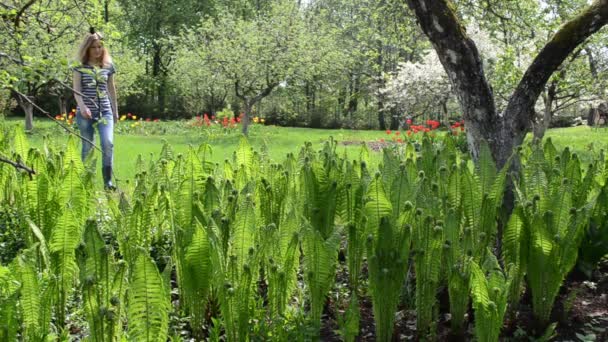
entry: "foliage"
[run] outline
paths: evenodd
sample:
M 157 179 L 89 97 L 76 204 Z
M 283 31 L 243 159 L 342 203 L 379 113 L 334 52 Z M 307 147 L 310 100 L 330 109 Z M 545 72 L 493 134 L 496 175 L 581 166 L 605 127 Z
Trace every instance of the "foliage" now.
M 211 162 L 211 146 L 205 143 L 179 154 L 166 143 L 157 158 L 148 163 L 137 158 L 133 182 L 121 192 L 95 193 L 93 159 L 82 164 L 74 138 L 63 147 L 33 148 L 22 130 L 8 130 L 0 139 L 0 152 L 37 169 L 32 178 L 6 163 L 0 164 L 1 206 L 15 208 L 15 227 L 23 236 L 26 249 L 20 249 L 13 260 L 0 266 L 0 336 L 38 341 L 69 335 L 70 323 L 64 318 L 83 313 L 91 340 L 165 340 L 169 335 L 170 316 L 186 320 L 193 338 L 217 337 L 232 341 L 262 339 L 321 338 L 322 315 L 335 282 L 341 240 L 347 241 L 348 299 L 331 305 L 348 306 L 341 318 L 344 338 L 352 341 L 359 333 L 359 301 L 366 291 L 371 296 L 378 340 L 391 340 L 400 295 L 409 270 L 414 267 L 419 338 L 434 338 L 439 310 L 437 291 L 447 287 L 454 332 L 463 331 L 472 322 L 479 340 L 497 340 L 508 304 L 518 303 L 524 278 L 529 282 L 535 315 L 546 322 L 557 292 L 574 263 L 589 220 L 601 220 L 604 209 L 602 190 L 606 184 L 605 160 L 596 158 L 584 172 L 578 157 L 568 150 L 558 153 L 552 143 L 524 148 L 519 152 L 523 168 L 514 188 L 519 202 L 504 231 L 501 254 L 505 265 L 502 269 L 488 249 L 494 248 L 508 168 L 496 169 L 487 146 L 481 148 L 478 164 L 474 166 L 458 149 L 453 135 L 434 137 L 422 132 L 421 141 L 409 140 L 383 149 L 380 165 L 375 166 L 368 147 L 360 147 L 355 159 L 341 156 L 332 138 L 317 152 L 309 142 L 277 162 L 270 160 L 267 150 L 255 151 L 248 139 L 242 137 L 235 152 L 221 163 Z M 474 321 L 468 323 L 464 317 L 472 300 L 475 312 Z M 72 296 L 83 300 L 71 303 Z
M 512 219 L 505 232 L 505 262 L 516 264 L 520 271 L 525 272 L 532 293 L 534 314 L 542 324 L 548 323 L 555 298 L 564 279 L 575 265 L 579 246 L 597 197 L 597 190 L 594 190 L 594 167 L 590 168 L 583 177 L 578 156 L 566 149 L 559 155 L 549 139 L 544 146 L 537 145 L 532 147 L 529 152 L 523 154 L 526 161 L 520 180 L 516 187 L 516 191 L 519 207 L 514 213 L 517 217 Z
M 478 340 L 483 341 L 498 341 L 500 330 L 502 326 L 503 319 L 507 306 L 510 284 L 513 272 L 512 268 L 505 276 L 495 257 L 489 252 L 488 257 L 484 265 L 483 271 L 475 261 L 472 261 L 470 265 L 471 271 L 471 294 L 476 321 L 475 326 L 475 334 Z

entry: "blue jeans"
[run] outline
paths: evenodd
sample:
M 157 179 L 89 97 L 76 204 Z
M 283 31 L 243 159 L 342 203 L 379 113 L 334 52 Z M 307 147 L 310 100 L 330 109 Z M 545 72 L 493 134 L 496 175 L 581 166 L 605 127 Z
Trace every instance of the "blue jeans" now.
M 108 111 L 103 113 L 101 120 L 98 121 L 97 126 L 99 131 L 102 154 L 102 167 L 112 167 L 113 163 L 113 132 L 114 120 L 112 112 Z M 76 119 L 80 132 L 81 136 L 93 142 L 94 140 L 94 124 L 93 120 L 85 119 L 81 114 L 79 110 L 76 114 Z M 82 148 L 81 157 L 84 162 L 92 147 L 91 144 L 83 140 L 82 143 Z

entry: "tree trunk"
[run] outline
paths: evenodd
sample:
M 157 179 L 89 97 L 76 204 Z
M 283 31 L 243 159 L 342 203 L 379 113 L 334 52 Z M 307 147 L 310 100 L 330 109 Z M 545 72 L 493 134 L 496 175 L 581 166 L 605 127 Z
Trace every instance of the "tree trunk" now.
M 16 97 L 18 103 L 24 112 L 25 116 L 25 130 L 28 131 L 32 131 L 34 127 L 33 126 L 33 105 L 29 102 L 22 98 L 20 94 L 14 93 Z
M 62 95 L 59 95 L 58 98 L 59 113 L 62 114 L 68 114 L 67 109 L 67 102 L 66 98 Z
M 243 117 L 241 119 L 242 129 L 242 133 L 246 136 L 248 136 L 249 122 L 249 116 L 251 112 L 254 103 L 251 102 L 251 100 L 245 99 L 244 102 L 245 109 Z
M 384 112 L 380 110 L 378 110 L 378 117 L 379 129 L 382 130 L 386 130 L 386 122 Z M 378 106 L 379 108 L 383 107 L 383 103 L 379 101 Z
M 529 67 L 512 95 L 504 112 L 500 116 L 496 111 L 493 95 L 483 71 L 483 66 L 474 42 L 466 35 L 465 29 L 454 12 L 454 6 L 450 0 L 407 0 L 408 5 L 414 12 L 423 30 L 432 42 L 452 84 L 464 114 L 468 144 L 473 157 L 477 159 L 480 144 L 485 140 L 489 145 L 498 167 L 502 167 L 512 155 L 514 148 L 522 143 L 527 132 L 530 128 L 534 113 L 534 105 L 549 78 L 573 50 L 608 22 L 608 0 L 596 0 L 579 15 L 562 26 L 540 52 Z
M 347 113 L 349 121 L 353 121 L 352 120 L 353 113 L 357 111 L 358 106 L 359 86 L 359 78 L 356 74 L 351 74 L 350 91 L 348 105 Z
M 432 42 L 435 49 L 457 96 L 464 115 L 468 145 L 474 159 L 477 159 L 481 142 L 485 140 L 492 146 L 496 144 L 494 140 L 500 127 L 499 123 L 500 119 L 496 112 L 493 94 L 485 77 L 482 62 L 475 43 L 466 35 L 464 26 L 460 22 L 453 11 L 451 2 L 444 0 L 407 0 L 409 7 L 414 11 L 423 30 Z
M 28 131 L 32 131 L 34 127 L 33 126 L 33 105 L 28 102 L 24 102 L 20 104 L 25 113 L 25 130 Z
M 457 96 L 464 115 L 468 146 L 474 160 L 478 159 L 480 146 L 485 140 L 489 145 L 498 168 L 502 168 L 513 154 L 514 148 L 522 143 L 534 117 L 534 105 L 550 77 L 568 56 L 588 37 L 596 32 L 608 22 L 608 0 L 596 0 L 579 15 L 562 26 L 538 54 L 520 81 L 516 89 L 509 99 L 507 106 L 501 116 L 496 111 L 493 94 L 485 76 L 481 59 L 475 43 L 466 35 L 464 27 L 457 17 L 451 0 L 407 0 L 407 4 L 415 14 L 423 31 L 427 35 L 436 51 Z M 511 184 L 505 192 L 503 204 L 503 213 L 509 215 L 514 205 L 514 197 Z M 499 226 L 497 237 L 497 250 L 501 249 L 502 228 Z M 515 159 L 511 165 L 513 171 L 519 171 L 519 161 Z
M 591 49 L 587 48 L 586 50 L 585 48 L 586 55 L 587 53 L 589 68 L 591 73 L 594 78 L 597 78 L 598 76 L 598 69 L 597 62 L 594 57 L 592 52 Z
M 534 135 L 534 140 L 538 142 L 542 141 L 546 132 L 550 125 L 551 120 L 553 115 L 553 104 L 555 100 L 556 93 L 555 92 L 555 83 L 552 83 L 547 92 L 547 95 L 543 97 L 545 108 L 544 108 L 542 120 L 534 125 L 533 133 Z
M 399 123 L 400 119 L 399 114 L 396 108 L 391 108 L 388 112 L 390 115 L 390 128 L 393 130 L 397 130 L 401 127 L 399 127 Z

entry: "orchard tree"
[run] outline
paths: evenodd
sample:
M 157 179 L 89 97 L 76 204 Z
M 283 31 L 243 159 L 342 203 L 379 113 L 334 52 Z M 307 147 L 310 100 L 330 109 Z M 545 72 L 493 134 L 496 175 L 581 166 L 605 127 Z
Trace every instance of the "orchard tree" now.
M 498 112 L 492 89 L 485 74 L 479 52 L 474 41 L 468 36 L 452 0 L 408 0 L 407 3 L 417 18 L 423 30 L 433 45 L 458 97 L 466 121 L 468 143 L 473 156 L 477 158 L 480 145 L 484 140 L 488 142 L 498 166 L 503 166 L 511 155 L 515 146 L 521 144 L 530 127 L 535 114 L 534 107 L 548 80 L 566 59 L 590 36 L 602 28 L 608 21 L 608 0 L 594 0 L 591 4 L 580 10 L 578 15 L 568 21 L 557 30 L 535 56 L 509 98 L 504 110 Z
M 145 91 L 148 98 L 154 102 L 159 114 L 164 114 L 166 110 L 167 77 L 172 67 L 175 57 L 173 53 L 177 47 L 172 45 L 172 40 L 164 38 L 171 36 L 178 35 L 184 27 L 192 27 L 204 16 L 213 16 L 215 12 L 215 1 L 211 0 L 198 1 L 191 0 L 119 0 L 122 10 L 118 20 L 122 31 L 126 32 L 131 46 L 143 60 L 146 76 L 139 79 L 140 85 Z
M 352 120 L 352 116 L 366 103 L 370 103 L 377 115 L 379 129 L 398 128 L 398 114 L 388 99 L 384 98 L 379 90 L 385 87 L 387 79 L 384 75 L 397 73 L 400 61 L 420 61 L 428 44 L 423 34 L 414 24 L 413 18 L 404 14 L 407 9 L 403 2 L 398 0 L 312 0 L 312 11 L 323 20 L 337 28 L 340 33 L 339 45 L 348 51 L 349 56 L 347 70 L 342 79 L 342 86 L 337 93 L 339 105 L 345 116 Z
M 482 2 L 468 1 L 458 1 L 461 5 L 460 11 L 464 17 L 473 18 L 483 31 L 491 35 L 491 43 L 499 53 L 495 58 L 486 58 L 484 48 L 480 48 L 485 70 L 493 90 L 498 113 L 504 110 L 513 91 L 538 52 L 563 22 L 576 15 L 579 10 L 587 4 L 587 0 L 573 0 L 569 1 L 551 0 L 541 2 L 529 0 L 520 1 L 488 1 Z M 542 139 L 554 116 L 563 113 L 574 111 L 590 103 L 598 98 L 598 93 L 601 88 L 601 74 L 593 76 L 587 53 L 599 40 L 605 45 L 606 38 L 599 32 L 579 46 L 573 52 L 553 74 L 545 86 L 535 107 L 535 114 L 531 124 L 535 139 Z M 477 38 L 473 38 L 479 48 L 480 42 Z
M 379 90 L 379 97 L 385 98 L 385 108 L 407 113 L 412 117 L 419 117 L 430 111 L 436 112 L 440 110 L 447 112 L 447 103 L 453 96 L 451 89 L 450 83 L 444 70 L 441 66 L 437 55 L 434 51 L 430 51 L 421 62 L 407 62 L 401 63 L 396 74 L 387 82 L 385 87 Z
M 215 64 L 197 63 L 200 58 L 197 51 L 185 47 L 178 49 L 175 53 L 175 57 L 174 66 L 169 74 L 169 80 L 172 86 L 176 89 L 184 104 L 185 109 L 191 113 L 199 113 L 207 110 L 214 114 L 216 111 L 221 110 L 226 103 L 228 96 L 232 93 L 233 85 L 229 79 L 227 79 L 219 66 Z
M 177 45 L 197 53 L 201 64 L 207 65 L 209 69 L 214 71 L 219 79 L 230 81 L 234 94 L 243 104 L 245 114 L 242 120 L 244 134 L 248 134 L 249 116 L 254 105 L 269 95 L 280 85 L 286 85 L 308 77 L 310 70 L 314 70 L 314 66 L 324 62 L 328 56 L 322 53 L 323 49 L 319 46 L 303 20 L 303 14 L 293 1 L 278 1 L 272 4 L 268 12 L 254 18 L 242 18 L 229 13 L 224 14 L 215 19 L 203 20 L 198 28 L 184 31 Z
M 1 86 L 11 90 L 12 94 L 25 114 L 25 129 L 29 131 L 33 129 L 33 103 L 34 97 L 53 85 L 53 80 L 62 79 L 68 69 L 68 56 L 73 49 L 72 45 L 81 29 L 85 24 L 85 17 L 79 15 L 81 8 L 86 7 L 84 1 L 62 1 L 44 2 L 30 1 L 24 4 L 20 1 L 10 1 L 0 9 L 0 78 Z

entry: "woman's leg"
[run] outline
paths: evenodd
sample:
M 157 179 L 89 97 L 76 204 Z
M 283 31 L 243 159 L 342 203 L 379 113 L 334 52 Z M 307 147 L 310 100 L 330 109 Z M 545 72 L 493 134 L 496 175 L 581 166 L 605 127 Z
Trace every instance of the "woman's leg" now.
M 113 127 L 114 125 L 112 113 L 110 112 L 109 114 L 105 113 L 104 114 L 98 124 L 99 131 L 101 144 L 101 148 L 103 152 L 102 159 L 102 172 L 104 183 L 105 188 L 114 188 L 112 181 L 113 152 Z
M 93 142 L 94 137 L 94 133 L 93 122 L 90 120 L 83 118 L 79 110 L 76 114 L 76 120 L 81 136 L 90 141 Z M 92 144 L 82 139 L 82 143 L 81 158 L 83 162 L 84 162 L 89 153 L 92 148 Z

